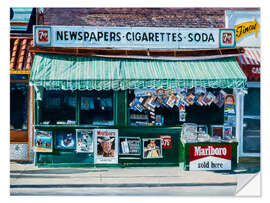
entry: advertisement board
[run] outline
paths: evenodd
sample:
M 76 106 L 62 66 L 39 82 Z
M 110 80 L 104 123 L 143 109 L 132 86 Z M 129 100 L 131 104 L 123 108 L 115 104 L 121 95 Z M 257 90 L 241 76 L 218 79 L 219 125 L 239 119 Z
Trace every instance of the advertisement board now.
M 135 48 L 146 49 L 150 48 L 157 49 L 174 49 L 183 48 L 187 49 L 200 48 L 204 48 L 208 49 L 212 48 L 235 47 L 235 29 L 203 28 L 176 28 L 154 27 L 105 27 L 83 26 L 43 26 L 39 25 L 34 27 L 34 46 L 59 47 L 70 47 L 113 48 Z
M 159 135 L 159 138 L 163 139 L 162 140 L 162 149 L 170 149 L 172 145 L 172 142 L 171 135 Z
M 259 10 L 255 11 L 235 10 L 227 10 L 225 16 L 225 20 L 226 28 L 231 28 L 236 30 L 236 46 L 241 47 L 260 47 L 261 22 L 260 19 L 260 12 Z
M 126 155 L 140 155 L 141 153 L 141 139 L 138 137 L 121 137 L 120 139 L 119 137 L 120 146 L 119 150 L 119 154 Z
M 75 149 L 76 147 L 76 138 L 75 133 L 71 132 L 56 132 L 55 135 L 55 148 L 58 149 Z
M 143 158 L 147 159 L 150 158 L 162 158 L 162 139 L 160 138 L 151 138 L 147 139 L 143 139 Z
M 36 152 L 52 152 L 53 147 L 52 146 L 52 132 L 50 131 L 45 131 L 35 130 L 35 137 L 34 141 L 35 145 L 34 150 Z
M 190 158 L 189 169 L 192 170 L 231 170 L 231 145 L 190 145 L 189 154 Z
M 76 129 L 76 144 L 77 142 L 76 148 L 76 152 L 81 153 L 90 153 L 94 152 L 94 148 L 93 143 L 94 145 L 93 138 L 93 130 L 87 129 Z
M 118 130 L 116 129 L 94 129 L 94 160 L 95 164 L 117 164 L 118 162 Z
M 224 123 L 231 126 L 235 126 L 236 122 L 236 99 L 234 94 L 227 94 L 225 95 L 224 106 Z

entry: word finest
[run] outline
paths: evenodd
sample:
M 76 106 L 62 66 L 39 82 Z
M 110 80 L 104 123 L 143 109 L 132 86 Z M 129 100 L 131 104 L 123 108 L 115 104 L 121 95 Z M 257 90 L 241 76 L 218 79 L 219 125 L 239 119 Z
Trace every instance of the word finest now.
M 255 30 L 256 30 L 257 24 L 252 25 L 244 26 L 245 25 L 239 26 L 236 30 L 236 34 L 238 38 L 239 36 L 239 38 L 246 33 L 249 33 Z

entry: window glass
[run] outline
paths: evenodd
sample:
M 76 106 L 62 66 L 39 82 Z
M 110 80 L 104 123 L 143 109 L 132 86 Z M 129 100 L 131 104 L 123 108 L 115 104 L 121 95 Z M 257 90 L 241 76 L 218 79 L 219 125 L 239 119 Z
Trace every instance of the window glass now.
M 80 91 L 80 124 L 102 125 L 113 125 L 113 91 L 99 91 L 93 90 L 91 91 Z
M 43 100 L 41 101 L 40 120 L 40 124 L 54 124 L 52 125 L 61 124 L 76 124 L 76 92 L 74 91 L 66 91 L 46 90 L 45 88 L 43 96 Z
M 243 152 L 246 153 L 260 153 L 260 88 L 248 88 L 248 93 L 244 98 L 244 116 L 243 141 Z
M 260 114 L 260 88 L 248 88 L 248 93 L 244 98 L 244 114 L 247 115 L 254 115 L 259 116 Z
M 175 90 L 154 89 L 144 90 L 129 90 L 128 93 L 128 119 L 129 125 L 134 126 L 176 126 L 184 123 L 211 124 L 224 124 L 224 102 L 220 105 L 214 102 L 216 96 L 220 94 L 221 90 L 217 88 L 215 89 L 196 88 L 188 89 L 179 88 Z M 199 104 L 198 101 L 201 96 L 203 103 Z M 225 92 L 229 93 L 232 91 L 226 88 Z
M 245 118 L 244 117 L 243 140 L 243 152 L 246 153 L 260 153 L 260 121 L 259 119 Z
M 28 84 L 24 83 L 11 83 L 10 86 L 10 128 L 13 129 L 27 129 L 28 108 L 28 90 Z

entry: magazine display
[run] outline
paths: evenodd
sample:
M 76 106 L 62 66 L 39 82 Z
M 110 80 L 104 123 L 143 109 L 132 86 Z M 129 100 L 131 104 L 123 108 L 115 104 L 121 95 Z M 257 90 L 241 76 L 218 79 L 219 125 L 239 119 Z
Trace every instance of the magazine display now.
M 175 108 L 175 107 L 179 108 L 179 124 L 185 122 L 186 122 L 186 112 L 185 107 L 190 107 L 194 105 L 199 106 L 209 106 L 213 104 L 221 108 L 223 107 L 225 99 L 226 93 L 224 90 L 219 90 L 214 92 L 208 91 L 204 88 L 198 88 L 193 88 L 189 89 L 183 88 L 176 88 L 175 90 L 169 89 L 161 89 L 163 88 L 155 89 L 135 89 L 134 94 L 135 96 L 129 104 L 130 110 L 133 110 L 132 114 L 138 113 L 148 118 L 146 119 L 139 119 L 131 118 L 130 125 L 135 126 L 151 126 L 153 125 L 158 126 L 162 126 L 164 123 L 164 116 L 162 122 L 159 115 L 157 119 L 156 117 L 157 109 L 171 110 Z M 233 122 L 231 116 L 233 112 L 230 112 L 231 106 L 227 106 L 230 104 L 226 104 L 225 112 L 224 114 L 229 124 Z

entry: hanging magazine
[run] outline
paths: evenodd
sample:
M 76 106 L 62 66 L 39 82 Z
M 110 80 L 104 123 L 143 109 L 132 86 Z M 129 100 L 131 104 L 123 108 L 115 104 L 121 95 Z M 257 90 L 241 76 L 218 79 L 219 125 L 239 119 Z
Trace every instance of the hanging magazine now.
M 214 101 L 215 97 L 216 96 L 211 93 L 211 92 L 207 92 L 202 101 L 203 104 L 206 105 L 212 105 L 210 104 Z
M 189 106 L 190 105 L 188 101 L 186 101 L 187 95 L 187 93 L 186 92 L 182 92 L 181 95 L 183 96 L 183 100 L 182 100 L 184 105 L 187 106 Z
M 217 94 L 217 96 L 215 98 L 214 102 L 220 109 L 224 104 L 224 97 L 226 93 L 222 90 Z
M 176 95 L 175 97 L 172 93 L 172 95 L 170 95 L 166 104 L 170 107 L 173 108 L 174 105 L 176 100 Z
M 184 100 L 186 101 L 191 105 L 195 104 L 194 103 L 194 101 L 195 95 L 191 94 L 189 94 L 187 98 Z

